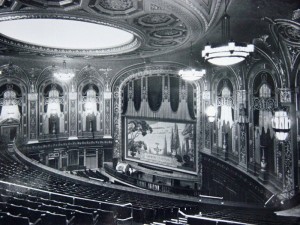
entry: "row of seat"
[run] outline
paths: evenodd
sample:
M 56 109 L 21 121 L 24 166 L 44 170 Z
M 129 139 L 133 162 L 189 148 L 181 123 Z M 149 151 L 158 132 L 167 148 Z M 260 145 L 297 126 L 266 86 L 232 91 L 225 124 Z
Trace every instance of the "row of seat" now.
M 74 221 L 71 223 L 81 225 L 81 224 L 88 225 L 97 224 L 97 221 L 105 222 L 109 224 L 115 224 L 117 219 L 117 215 L 112 211 L 104 210 L 105 206 L 98 204 L 96 208 L 91 208 L 58 201 L 54 200 L 46 199 L 39 197 L 17 192 L 13 192 L 5 189 L 0 189 L 0 208 L 2 212 L 7 212 L 13 215 L 20 215 L 29 218 L 30 222 L 34 223 L 38 219 L 42 219 L 42 214 L 46 214 L 44 220 L 48 218 L 54 216 L 51 214 L 64 215 L 65 221 L 68 225 L 68 221 Z M 126 208 L 123 212 L 123 217 L 129 217 L 131 212 L 129 208 Z M 61 220 L 64 217 L 60 217 Z
M 72 203 L 76 197 L 76 203 L 83 205 L 95 205 L 95 201 L 90 201 L 87 199 L 92 199 L 101 202 L 125 204 L 131 202 L 133 205 L 133 214 L 135 221 L 150 221 L 156 218 L 160 218 L 173 216 L 179 207 L 186 208 L 197 207 L 190 203 L 172 199 L 149 196 L 142 194 L 134 193 L 127 191 L 123 191 L 115 189 L 73 181 L 41 169 L 32 165 L 28 165 L 19 161 L 12 155 L 2 150 L 0 160 L 0 179 L 5 181 L 51 192 L 51 199 L 60 199 L 64 198 L 64 203 Z M 124 207 L 101 204 L 102 209 L 104 207 L 116 213 L 119 219 L 124 218 Z M 40 193 L 45 198 L 50 197 L 44 191 Z M 31 200 L 27 199 L 24 205 L 29 204 Z M 58 194 L 68 195 L 72 197 L 64 197 Z M 58 193 L 56 195 L 52 193 Z
M 15 156 L 5 151 L 0 151 L 0 180 L 15 184 L 21 184 L 26 186 L 26 196 L 22 196 L 24 189 L 19 189 L 12 190 L 13 185 L 4 187 L 6 191 L 0 196 L 6 204 L 18 205 L 35 210 L 47 211 L 61 215 L 65 215 L 67 220 L 73 221 L 69 210 L 74 211 L 73 214 L 77 211 L 84 213 L 89 213 L 79 206 L 94 209 L 99 213 L 98 210 L 104 210 L 113 213 L 116 219 L 126 219 L 131 212 L 131 207 L 122 206 L 121 204 L 132 203 L 132 214 L 134 222 L 141 222 L 162 221 L 169 218 L 175 218 L 179 209 L 185 213 L 192 215 L 202 213 L 203 217 L 216 218 L 222 220 L 227 220 L 244 222 L 252 224 L 277 224 L 278 218 L 271 210 L 267 209 L 262 212 L 263 217 L 259 214 L 257 209 L 252 210 L 243 208 L 241 212 L 236 209 L 238 208 L 225 206 L 191 202 L 178 199 L 159 197 L 151 195 L 116 189 L 111 187 L 95 185 L 81 181 L 72 180 L 66 176 L 55 174 L 30 164 L 23 163 Z M 298 221 L 286 220 L 284 224 L 297 224 Z M 10 218 L 10 215 L 3 211 L 3 218 Z M 48 218 L 49 214 L 45 214 L 44 218 Z M 194 224 L 201 223 L 197 220 Z M 80 217 L 79 212 L 76 217 Z M 91 212 L 94 219 L 95 215 Z

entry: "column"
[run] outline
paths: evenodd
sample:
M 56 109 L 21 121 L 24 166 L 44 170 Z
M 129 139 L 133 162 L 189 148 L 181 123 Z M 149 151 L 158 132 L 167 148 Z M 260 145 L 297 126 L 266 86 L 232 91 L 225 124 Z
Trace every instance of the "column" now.
M 222 133 L 222 151 L 220 152 L 220 156 L 223 160 L 227 160 L 228 158 L 228 132 L 227 134 L 224 130 Z
M 37 143 L 38 141 L 37 136 L 38 138 L 38 93 L 29 93 L 28 96 L 28 115 L 29 120 L 28 131 L 28 143 Z
M 239 166 L 245 169 L 247 168 L 248 156 L 247 151 L 248 153 L 248 120 L 247 109 L 246 94 L 246 90 L 238 90 L 237 93 L 237 103 L 239 107 L 238 118 L 239 130 L 238 134 L 239 134 L 238 140 L 239 140 L 238 146 L 239 145 L 238 151 L 239 157 Z
M 96 166 L 98 169 L 98 149 L 94 150 L 96 151 Z
M 77 134 L 78 129 L 76 128 L 78 127 L 77 122 L 77 111 L 78 113 L 77 106 L 77 92 L 70 92 L 69 95 L 69 139 L 78 139 Z
M 111 108 L 111 104 L 112 92 L 111 92 L 107 90 L 104 93 L 104 106 L 105 108 L 104 113 L 105 111 L 104 118 L 104 138 L 112 138 L 111 129 L 111 119 L 112 115 Z
M 86 149 L 84 149 L 84 166 L 86 166 Z
M 290 199 L 294 195 L 297 182 L 297 157 L 298 153 L 297 146 L 296 141 L 297 143 L 297 131 L 296 108 L 296 104 L 292 104 L 292 94 L 291 89 L 285 88 L 280 88 L 279 90 L 280 96 L 280 100 L 281 106 L 287 108 L 289 118 L 291 119 L 291 129 L 288 138 L 282 142 L 283 163 L 282 167 L 283 175 L 282 173 L 283 183 L 283 191 L 286 192 L 285 198 Z M 280 158 L 277 160 L 281 160 L 281 156 Z

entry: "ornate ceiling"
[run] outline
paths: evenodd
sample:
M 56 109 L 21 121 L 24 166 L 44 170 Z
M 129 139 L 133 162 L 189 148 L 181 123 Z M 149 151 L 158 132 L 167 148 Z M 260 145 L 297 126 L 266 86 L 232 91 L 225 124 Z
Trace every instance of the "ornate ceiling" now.
M 120 58 L 131 58 L 155 56 L 189 46 L 191 42 L 195 43 L 205 36 L 218 21 L 223 12 L 224 5 L 224 1 L 220 0 L 115 0 L 30 0 L 2 0 L 0 3 L 0 21 L 41 18 L 49 18 L 58 19 L 75 20 L 107 25 L 122 29 L 134 34 L 135 38 L 134 42 L 116 49 L 71 49 L 53 48 L 25 43 L 0 35 L 0 54 L 5 55 L 29 55 L 63 57 L 81 57 L 88 58 L 93 57 Z

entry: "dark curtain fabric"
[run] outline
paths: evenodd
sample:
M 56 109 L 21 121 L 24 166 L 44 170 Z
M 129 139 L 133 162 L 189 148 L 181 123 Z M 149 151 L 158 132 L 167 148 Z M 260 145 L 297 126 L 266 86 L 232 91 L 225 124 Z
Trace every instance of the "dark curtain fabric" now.
M 196 105 L 194 105 L 194 95 L 193 90 L 194 92 L 193 86 L 191 84 L 187 84 L 187 89 L 188 87 L 187 92 L 188 93 L 187 98 L 188 108 L 190 116 L 193 119 L 195 119 L 194 107 L 196 107 Z
M 162 78 L 158 76 L 153 76 L 155 77 L 149 77 L 148 80 L 148 100 L 149 106 L 152 111 L 157 111 L 159 108 L 161 104 L 162 100 Z
M 122 114 L 125 114 L 127 110 L 128 102 L 128 84 L 124 87 L 123 92 L 123 103 Z
M 139 80 L 135 80 L 134 83 L 134 98 L 133 96 L 135 110 L 138 111 L 140 109 L 141 101 L 141 79 L 137 79 Z
M 176 112 L 178 110 L 179 102 L 179 78 L 174 77 L 170 77 L 170 98 L 171 108 L 173 112 Z

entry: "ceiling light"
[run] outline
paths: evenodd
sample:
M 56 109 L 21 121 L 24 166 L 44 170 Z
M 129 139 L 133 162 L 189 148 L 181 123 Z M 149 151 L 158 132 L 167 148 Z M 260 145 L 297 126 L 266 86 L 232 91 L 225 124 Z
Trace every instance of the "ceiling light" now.
M 207 61 L 215 65 L 222 66 L 227 66 L 236 64 L 243 61 L 251 52 L 254 52 L 254 45 L 252 44 L 242 45 L 238 45 L 234 42 L 232 41 L 228 42 L 229 38 L 230 34 L 230 17 L 226 12 L 229 1 L 225 1 L 225 12 L 222 18 L 222 35 L 223 43 L 227 42 L 229 43 L 217 47 L 213 47 L 210 45 L 205 46 L 204 50 L 202 52 L 202 57 Z
M 250 44 L 249 44 L 245 46 L 237 46 L 234 42 L 230 42 L 226 45 L 218 47 L 214 47 L 214 48 L 209 45 L 205 46 L 204 50 L 202 52 L 202 57 L 207 61 L 215 65 L 222 66 L 227 66 L 231 65 L 236 64 L 242 61 L 248 56 L 250 52 L 254 52 L 254 45 Z
M 206 72 L 205 69 L 203 69 L 199 71 L 191 67 L 192 53 L 192 43 L 191 43 L 189 59 L 189 67 L 184 69 L 179 70 L 178 74 L 179 74 L 180 77 L 186 81 L 194 81 L 198 80 L 204 76 Z
M 71 79 L 75 76 L 74 72 L 70 69 L 67 69 L 66 67 L 66 63 L 64 59 L 63 63 L 63 67 L 62 68 L 58 68 L 54 73 L 54 77 L 61 81 L 67 81 Z
M 203 69 L 201 71 L 197 71 L 197 70 L 190 68 L 186 68 L 188 69 L 183 69 L 179 70 L 179 71 L 178 75 L 179 74 L 181 78 L 187 81 L 195 81 L 201 78 L 205 75 L 206 71 Z

